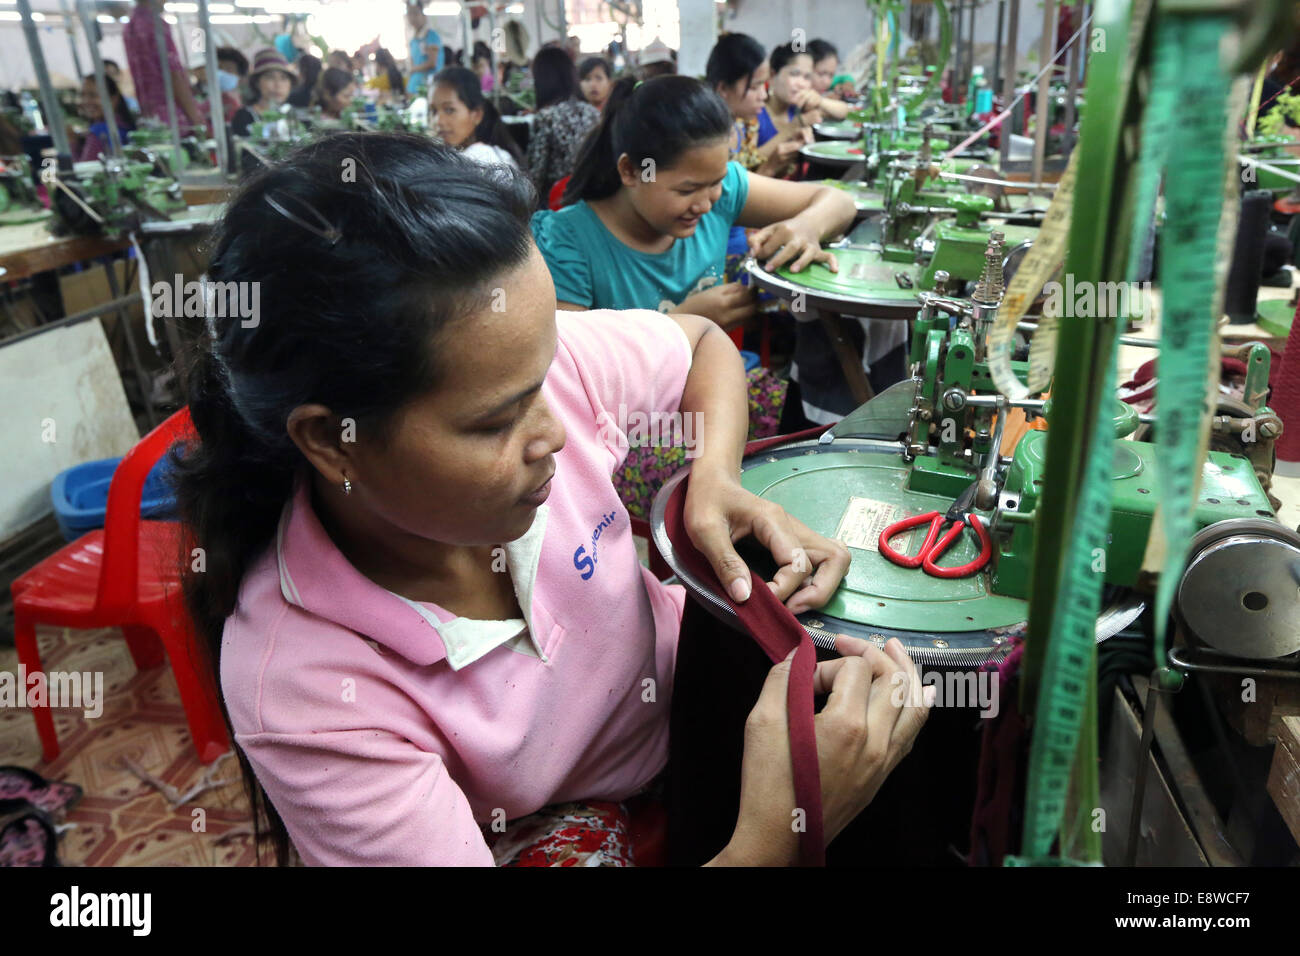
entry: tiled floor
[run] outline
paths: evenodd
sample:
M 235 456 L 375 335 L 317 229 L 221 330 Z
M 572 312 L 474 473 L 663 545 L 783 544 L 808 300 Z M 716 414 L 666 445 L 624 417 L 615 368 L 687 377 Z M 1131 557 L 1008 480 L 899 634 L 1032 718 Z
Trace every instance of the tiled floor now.
M 60 839 L 60 862 L 73 866 L 245 866 L 254 864 L 248 806 L 233 753 L 218 760 L 214 772 L 200 764 L 192 746 L 171 669 L 166 665 L 142 672 L 136 670 L 121 634 L 113 628 L 86 632 L 46 627 L 37 633 L 45 670 L 103 672 L 103 715 L 89 720 L 80 709 L 55 710 L 55 721 L 62 752 L 52 764 L 43 763 L 33 715 L 26 707 L 0 709 L 0 765 L 21 765 L 50 778 L 79 784 L 86 793 L 66 821 L 73 825 Z M 161 792 L 132 773 L 127 761 L 183 794 L 206 779 L 230 783 L 202 792 L 183 805 L 173 807 Z M 18 672 L 17 651 L 0 647 L 0 671 Z

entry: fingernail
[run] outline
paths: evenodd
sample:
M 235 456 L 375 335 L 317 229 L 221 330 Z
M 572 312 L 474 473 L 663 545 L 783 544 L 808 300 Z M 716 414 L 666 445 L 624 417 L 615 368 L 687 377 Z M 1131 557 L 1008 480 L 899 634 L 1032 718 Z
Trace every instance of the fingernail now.
M 751 588 L 749 582 L 742 578 L 736 578 L 731 584 L 729 588 L 729 592 L 733 600 L 742 603 L 748 600 L 751 594 Z
M 777 585 L 775 581 L 766 582 L 767 586 L 773 593 L 777 593 Z
M 800 548 L 796 548 L 792 550 L 792 558 L 791 565 L 793 572 L 801 574 L 807 574 L 811 569 L 811 563 L 804 549 Z

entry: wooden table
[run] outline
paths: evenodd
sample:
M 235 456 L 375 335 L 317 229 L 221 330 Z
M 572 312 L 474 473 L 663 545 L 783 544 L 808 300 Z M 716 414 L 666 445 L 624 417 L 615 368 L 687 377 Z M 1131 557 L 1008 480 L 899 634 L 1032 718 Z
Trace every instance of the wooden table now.
M 130 242 L 124 237 L 115 239 L 99 236 L 75 236 L 57 237 L 50 234 L 48 221 L 5 227 L 0 230 L 0 281 L 19 281 L 40 273 L 118 252 L 128 248 Z

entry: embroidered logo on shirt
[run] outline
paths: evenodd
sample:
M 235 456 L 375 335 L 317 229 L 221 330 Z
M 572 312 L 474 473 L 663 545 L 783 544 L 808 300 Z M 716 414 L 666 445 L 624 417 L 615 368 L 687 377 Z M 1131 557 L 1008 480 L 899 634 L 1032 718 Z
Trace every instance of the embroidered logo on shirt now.
M 593 531 L 591 539 L 591 554 L 586 554 L 587 549 L 585 545 L 579 546 L 574 553 L 573 564 L 583 580 L 589 580 L 594 574 L 597 561 L 598 541 L 603 531 L 611 526 L 616 517 L 616 512 L 611 512 L 602 516 L 601 521 Z

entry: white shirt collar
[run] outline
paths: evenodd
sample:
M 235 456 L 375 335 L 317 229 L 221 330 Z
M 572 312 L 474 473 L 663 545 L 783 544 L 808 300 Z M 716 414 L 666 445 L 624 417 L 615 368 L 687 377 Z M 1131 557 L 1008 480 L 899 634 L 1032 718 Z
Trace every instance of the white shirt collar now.
M 446 649 L 446 659 L 454 671 L 479 659 L 504 644 L 514 651 L 547 660 L 533 625 L 533 594 L 549 510 L 547 505 L 540 505 L 529 530 L 519 538 L 504 545 L 504 567 L 501 572 L 510 574 L 517 600 L 526 618 L 501 621 L 486 621 L 460 617 L 443 622 L 426 606 L 397 595 L 418 611 L 438 632 Z

